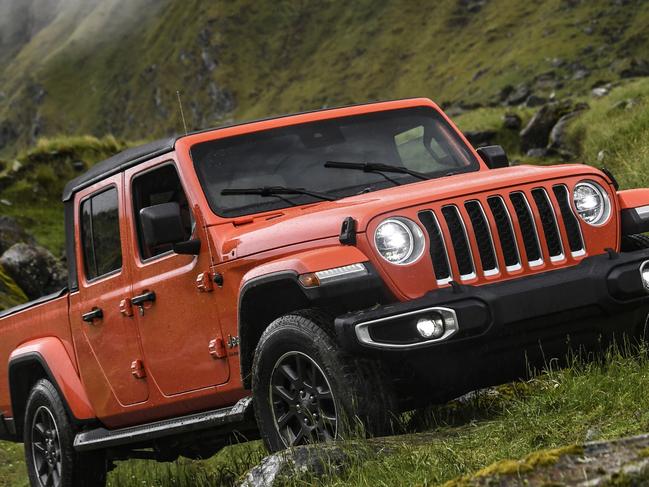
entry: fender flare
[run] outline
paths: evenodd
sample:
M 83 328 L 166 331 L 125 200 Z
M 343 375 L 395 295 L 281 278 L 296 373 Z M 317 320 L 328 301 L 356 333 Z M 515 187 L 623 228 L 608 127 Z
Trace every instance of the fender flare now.
M 14 422 L 17 428 L 21 428 L 24 411 L 29 393 L 21 383 L 20 372 L 34 366 L 40 367 L 49 381 L 54 385 L 62 400 L 71 420 L 77 423 L 85 423 L 96 419 L 96 415 L 87 395 L 73 362 L 60 339 L 53 337 L 45 337 L 24 343 L 14 350 L 8 360 L 9 389 Z
M 266 263 L 252 269 L 243 278 L 239 289 L 237 319 L 237 330 L 240 342 L 240 353 L 241 375 L 244 386 L 250 389 L 251 383 L 250 375 L 255 348 L 262 333 L 271 321 L 288 312 L 341 299 L 353 295 L 360 305 L 363 296 L 382 296 L 386 294 L 384 283 L 364 253 L 356 247 L 337 245 L 300 252 L 287 257 Z M 299 283 L 299 275 L 363 262 L 368 270 L 368 275 L 344 281 L 333 282 L 318 287 L 306 288 Z M 277 291 L 283 299 L 276 299 Z

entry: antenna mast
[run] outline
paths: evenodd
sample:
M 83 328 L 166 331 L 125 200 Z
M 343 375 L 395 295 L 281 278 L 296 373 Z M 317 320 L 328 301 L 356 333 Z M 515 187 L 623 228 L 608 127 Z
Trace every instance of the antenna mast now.
M 187 126 L 184 114 L 181 98 L 181 94 L 179 90 L 176 91 L 180 112 L 182 121 L 184 129 L 186 136 L 188 133 Z

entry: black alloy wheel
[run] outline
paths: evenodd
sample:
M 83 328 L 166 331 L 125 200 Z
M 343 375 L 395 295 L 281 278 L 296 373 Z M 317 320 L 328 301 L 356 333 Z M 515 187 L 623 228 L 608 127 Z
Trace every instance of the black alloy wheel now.
M 320 366 L 309 356 L 301 352 L 291 351 L 281 356 L 274 366 L 271 376 L 270 395 L 273 418 L 285 446 L 289 447 L 309 443 L 330 441 L 338 437 L 338 417 L 336 403 L 331 386 Z
M 398 405 L 391 387 L 393 381 L 384 372 L 381 362 L 347 353 L 336 341 L 332 318 L 324 311 L 313 309 L 294 311 L 278 318 L 265 329 L 256 347 L 252 368 L 252 389 L 255 415 L 262 439 L 269 451 L 276 452 L 293 446 L 330 441 L 362 435 L 384 435 L 391 431 L 391 420 L 398 411 Z
M 34 415 L 32 422 L 31 437 L 31 444 L 34 467 L 42 487 L 58 487 L 61 485 L 62 459 L 60 439 L 57 424 L 51 411 L 45 406 L 40 406 Z

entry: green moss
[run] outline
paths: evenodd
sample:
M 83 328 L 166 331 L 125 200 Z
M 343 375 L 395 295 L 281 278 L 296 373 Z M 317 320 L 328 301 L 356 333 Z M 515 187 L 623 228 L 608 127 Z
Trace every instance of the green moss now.
M 0 311 L 20 304 L 25 302 L 28 300 L 25 294 L 11 278 L 7 275 L 1 265 L 0 268 Z
M 505 475 L 518 475 L 531 472 L 538 468 L 555 464 L 562 456 L 569 455 L 581 455 L 584 448 L 580 445 L 572 445 L 565 447 L 538 451 L 531 454 L 520 460 L 502 460 L 480 470 L 471 476 L 467 476 L 445 483 L 443 487 L 461 487 L 470 484 L 472 479 Z
M 649 458 L 649 447 L 647 448 L 642 449 L 638 452 L 638 456 L 642 457 Z

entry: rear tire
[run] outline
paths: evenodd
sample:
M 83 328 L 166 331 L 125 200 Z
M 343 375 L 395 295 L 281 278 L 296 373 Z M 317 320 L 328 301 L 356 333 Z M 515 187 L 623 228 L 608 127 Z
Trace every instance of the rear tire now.
M 106 459 L 103 453 L 80 454 L 75 451 L 73 445 L 75 434 L 62 401 L 55 387 L 47 380 L 41 380 L 33 387 L 27 402 L 23 436 L 28 474 L 31 487 L 103 487 L 106 483 Z
M 348 437 L 357 433 L 375 435 L 388 434 L 397 408 L 389 380 L 382 374 L 379 362 L 354 357 L 343 351 L 334 338 L 333 321 L 323 313 L 312 310 L 304 310 L 278 318 L 264 332 L 256 349 L 252 371 L 252 385 L 256 419 L 266 447 L 273 452 L 293 446 Z

